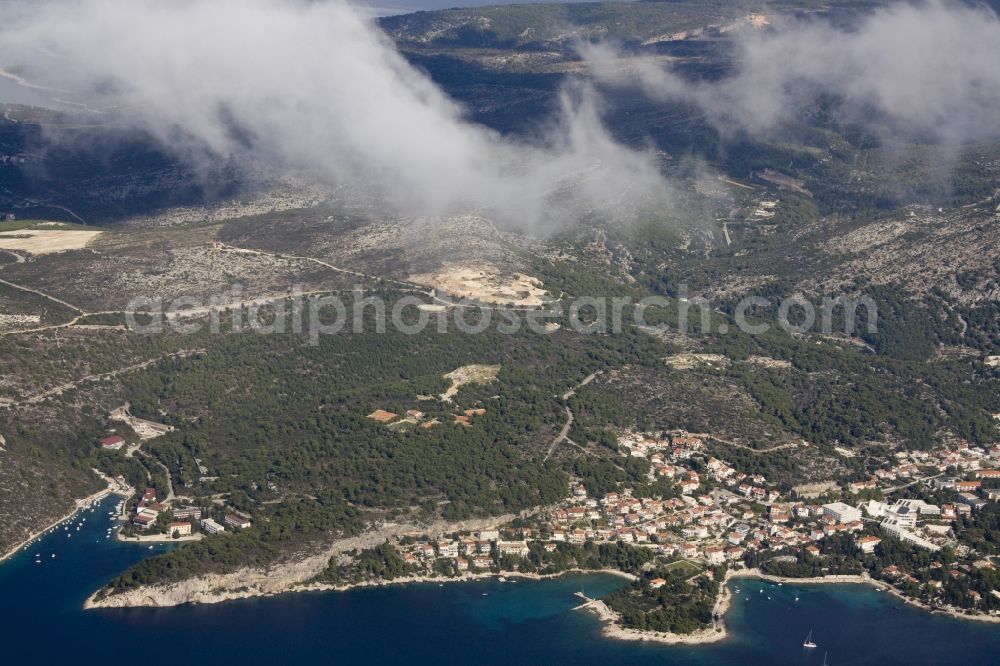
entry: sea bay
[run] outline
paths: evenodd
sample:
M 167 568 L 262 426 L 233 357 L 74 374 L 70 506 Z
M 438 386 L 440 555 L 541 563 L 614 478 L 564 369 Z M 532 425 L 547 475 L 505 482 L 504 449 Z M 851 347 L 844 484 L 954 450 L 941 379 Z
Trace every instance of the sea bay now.
M 597 573 L 546 580 L 483 581 L 366 588 L 342 592 L 313 592 L 234 601 L 216 605 L 83 611 L 82 602 L 91 592 L 133 562 L 165 549 L 106 538 L 115 499 L 109 498 L 46 535 L 0 567 L 0 594 L 7 609 L 3 631 L 9 663 L 96 662 L 111 652 L 147 664 L 188 663 L 331 664 L 406 662 L 416 664 L 468 661 L 480 664 L 540 663 L 620 664 L 822 664 L 825 653 L 830 664 L 996 664 L 1000 653 L 1000 626 L 935 615 L 909 606 L 887 594 L 863 585 L 780 585 L 738 578 L 729 584 L 739 592 L 728 615 L 729 635 L 723 642 L 702 646 L 673 646 L 612 640 L 602 636 L 595 616 L 577 609 L 576 591 L 599 597 L 624 584 L 620 578 Z M 802 648 L 803 637 L 812 629 L 818 648 Z

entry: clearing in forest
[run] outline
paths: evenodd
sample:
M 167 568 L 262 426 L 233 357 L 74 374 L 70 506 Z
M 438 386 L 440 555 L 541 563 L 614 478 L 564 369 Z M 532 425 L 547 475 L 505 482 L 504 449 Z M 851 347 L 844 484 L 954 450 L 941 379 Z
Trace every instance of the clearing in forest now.
M 460 367 L 453 371 L 444 375 L 445 378 L 451 380 L 452 384 L 440 397 L 442 401 L 450 402 L 453 396 L 456 395 L 461 386 L 467 384 L 476 383 L 481 384 L 496 381 L 501 365 L 484 365 L 474 364 Z
M 98 230 L 33 229 L 0 232 L 0 249 L 11 250 L 18 250 L 37 255 L 48 254 L 83 248 L 103 232 Z
M 479 302 L 529 308 L 537 308 L 543 306 L 546 292 L 537 278 L 525 274 L 507 275 L 495 267 L 486 265 L 468 266 L 446 266 L 436 273 L 411 275 L 409 281 L 434 288 L 456 297 L 475 300 Z
M 676 370 L 686 370 L 691 369 L 697 366 L 722 367 L 728 365 L 729 360 L 726 356 L 715 354 L 706 354 L 683 353 L 664 358 L 667 365 Z

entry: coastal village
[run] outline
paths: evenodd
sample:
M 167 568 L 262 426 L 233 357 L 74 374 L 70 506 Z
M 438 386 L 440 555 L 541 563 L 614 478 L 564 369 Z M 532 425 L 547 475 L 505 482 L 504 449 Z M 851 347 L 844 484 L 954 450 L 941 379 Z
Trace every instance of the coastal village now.
M 205 536 L 223 533 L 228 529 L 246 529 L 252 526 L 252 519 L 228 507 L 223 498 L 213 498 L 210 508 L 195 507 L 193 498 L 175 496 L 167 474 L 168 488 L 164 497 L 158 497 L 156 488 L 146 487 L 140 495 L 121 475 L 115 479 L 120 493 L 127 498 L 120 504 L 119 517 L 124 526 L 117 532 L 118 539 L 144 541 L 172 541 L 199 540 Z M 110 421 L 125 425 L 134 435 L 131 442 L 118 433 L 101 438 L 97 443 L 102 451 L 119 451 L 123 456 L 146 455 L 141 449 L 143 443 L 171 432 L 173 428 L 163 424 L 135 417 L 130 411 L 128 403 L 110 412 Z M 201 466 L 198 472 L 207 473 L 207 469 Z
M 603 547 L 642 549 L 650 559 L 626 573 L 611 565 L 601 565 L 608 572 L 625 573 L 639 590 L 694 589 L 708 581 L 719 589 L 712 622 L 694 635 L 700 640 L 716 640 L 725 633 L 722 617 L 730 593 L 722 582 L 735 575 L 802 579 L 806 569 L 810 580 L 870 582 L 915 604 L 956 614 L 1000 619 L 998 590 L 973 589 L 966 582 L 984 571 L 995 571 L 996 563 L 957 538 L 956 525 L 1000 498 L 1000 446 L 986 449 L 957 444 L 932 451 L 900 451 L 871 470 L 870 477 L 843 484 L 819 483 L 786 489 L 761 474 L 747 474 L 720 456 L 718 443 L 709 435 L 675 431 L 655 433 L 618 432 L 618 459 L 638 458 L 646 462 L 648 486 L 668 490 L 656 496 L 627 487 L 594 494 L 581 479 L 572 480 L 563 501 L 523 513 L 518 519 L 469 530 L 423 535 L 395 535 L 385 542 L 400 558 L 404 575 L 373 572 L 334 585 L 377 584 L 391 581 L 495 576 L 554 575 L 582 568 L 579 555 Z M 176 497 L 171 485 L 163 496 L 152 486 L 138 492 L 122 477 L 108 480 L 124 498 L 115 511 L 119 526 L 108 531 L 126 540 L 167 542 L 216 538 L 254 526 L 254 517 L 229 506 L 225 498 Z M 142 455 L 141 444 L 168 431 L 167 426 L 132 418 L 127 405 L 113 413 L 111 420 L 128 424 L 136 436 L 107 435 L 96 442 L 100 448 L 123 456 Z M 586 599 L 583 606 L 598 611 L 610 630 L 632 638 L 656 635 L 627 628 L 620 614 L 598 600 Z M 411 427 L 436 422 L 415 409 L 401 416 L 379 409 L 367 418 L 388 426 Z M 917 570 L 883 551 L 886 540 L 926 554 L 931 566 Z M 942 593 L 948 579 L 962 583 L 962 604 L 949 603 Z M 458 412 L 454 422 L 467 426 L 485 410 Z M 361 560 L 366 552 L 352 551 L 345 559 Z M 679 640 L 675 634 L 659 634 L 667 642 Z
M 741 473 L 726 461 L 707 454 L 705 439 L 682 431 L 657 435 L 626 433 L 619 439 L 623 455 L 648 459 L 651 477 L 670 479 L 679 491 L 675 497 L 636 497 L 629 488 L 595 498 L 581 482 L 572 483 L 565 501 L 511 525 L 475 531 L 399 540 L 395 543 L 410 571 L 417 574 L 465 576 L 477 573 L 517 572 L 532 553 L 555 553 L 562 545 L 623 544 L 649 549 L 668 566 L 683 566 L 690 580 L 713 575 L 713 568 L 724 567 L 732 574 L 761 572 L 767 563 L 810 563 L 833 580 L 845 580 L 825 566 L 828 542 L 849 540 L 858 559 L 876 555 L 884 539 L 894 539 L 931 555 L 933 576 L 917 577 L 918 573 L 892 563 L 873 573 L 859 569 L 849 579 L 881 581 L 884 590 L 906 590 L 909 598 L 930 599 L 929 607 L 958 613 L 975 612 L 983 603 L 981 592 L 968 590 L 969 607 L 954 608 L 934 596 L 943 587 L 942 576 L 961 580 L 977 570 L 996 568 L 994 562 L 956 540 L 953 522 L 1000 498 L 1000 490 L 984 488 L 983 481 L 1000 478 L 1000 446 L 988 450 L 965 447 L 948 450 L 901 453 L 869 479 L 823 490 L 805 489 L 784 493 L 762 475 Z M 891 496 L 918 487 L 953 499 L 937 504 L 918 499 Z M 643 584 L 655 589 L 668 582 L 662 578 L 645 577 Z
M 178 505 L 172 506 L 166 501 L 158 501 L 155 488 L 147 488 L 132 509 L 129 521 L 139 532 L 154 532 L 146 537 L 135 537 L 139 540 L 153 540 L 162 539 L 179 540 L 185 538 L 197 539 L 202 537 L 194 530 L 198 530 L 208 536 L 222 533 L 229 529 L 247 529 L 253 525 L 250 518 L 237 512 L 221 508 L 216 513 L 222 513 L 222 523 L 208 516 L 203 516 L 203 511 L 199 507 Z M 157 533 L 152 531 L 157 527 L 163 528 Z

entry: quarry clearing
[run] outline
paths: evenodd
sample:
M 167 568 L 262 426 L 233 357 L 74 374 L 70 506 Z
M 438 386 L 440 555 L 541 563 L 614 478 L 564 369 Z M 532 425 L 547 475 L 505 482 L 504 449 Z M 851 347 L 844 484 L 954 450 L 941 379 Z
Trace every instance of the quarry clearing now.
M 749 356 L 745 361 L 746 363 L 769 369 L 777 369 L 784 370 L 792 368 L 792 363 L 786 360 L 781 360 L 763 356 Z
M 488 383 L 496 380 L 501 367 L 500 365 L 482 365 L 474 364 L 460 367 L 444 375 L 444 378 L 451 380 L 452 384 L 439 398 L 443 401 L 450 402 L 462 385 L 475 383 L 480 384 Z
M 718 367 L 726 367 L 729 363 L 729 359 L 725 356 L 716 354 L 692 353 L 683 353 L 667 357 L 664 360 L 667 365 L 676 370 L 688 370 L 699 366 Z
M 50 254 L 83 248 L 104 232 L 97 230 L 75 230 L 30 228 L 13 231 L 0 232 L 0 249 L 7 250 L 19 250 L 35 255 Z
M 174 427 L 167 425 L 134 417 L 131 413 L 129 403 L 125 403 L 124 405 L 112 411 L 109 416 L 110 420 L 125 423 L 132 428 L 142 441 L 145 441 L 159 437 L 173 431 Z
M 525 274 L 506 275 L 496 267 L 488 265 L 453 265 L 442 267 L 438 272 L 412 275 L 407 278 L 409 282 L 430 287 L 456 297 L 470 299 L 485 303 L 530 308 L 540 308 L 544 303 L 545 291 L 540 280 Z

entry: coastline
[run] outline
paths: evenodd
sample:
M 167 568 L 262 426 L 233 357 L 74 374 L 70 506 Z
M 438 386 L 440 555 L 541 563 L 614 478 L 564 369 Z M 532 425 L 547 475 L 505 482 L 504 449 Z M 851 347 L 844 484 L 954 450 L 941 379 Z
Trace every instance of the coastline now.
M 970 620 L 987 623 L 1000 623 L 1000 616 L 980 614 L 973 615 L 955 609 L 932 607 L 925 603 L 906 596 L 886 582 L 871 578 L 868 574 L 848 575 L 835 575 L 805 578 L 784 577 L 767 574 L 755 569 L 733 570 L 729 569 L 720 585 L 720 591 L 713 608 L 714 625 L 688 635 L 665 632 L 643 631 L 621 627 L 620 615 L 600 600 L 593 600 L 579 607 L 594 612 L 604 624 L 602 635 L 611 639 L 653 642 L 669 645 L 696 645 L 714 643 L 724 640 L 729 634 L 724 619 L 732 604 L 733 595 L 728 585 L 730 580 L 736 578 L 758 579 L 766 582 L 799 585 L 864 584 L 888 593 L 908 604 L 929 613 L 942 615 L 964 620 Z
M 190 603 L 213 603 L 251 597 L 270 596 L 310 588 L 314 579 L 326 569 L 331 558 L 347 552 L 377 546 L 388 538 L 423 533 L 442 533 L 450 531 L 474 531 L 515 519 L 513 515 L 454 522 L 439 521 L 429 524 L 389 523 L 359 535 L 336 540 L 319 552 L 263 568 L 244 567 L 225 574 L 206 574 L 173 583 L 140 587 L 97 600 L 97 594 L 102 590 L 97 590 L 84 602 L 84 608 L 139 607 L 167 607 Z
M 312 581 L 325 569 L 332 558 L 352 550 L 375 546 L 389 538 L 428 532 L 475 530 L 494 526 L 498 521 L 497 517 L 449 523 L 442 521 L 428 525 L 389 523 L 359 535 L 336 540 L 321 552 L 261 569 L 242 568 L 225 574 L 207 574 L 168 584 L 143 586 L 98 599 L 99 590 L 94 591 L 84 602 L 83 608 L 168 607 L 186 604 L 210 604 L 239 599 L 270 596 L 302 591 L 344 591 L 364 587 L 436 582 L 440 584 L 503 577 L 540 580 L 575 573 L 605 573 L 635 580 L 634 576 L 620 571 L 607 569 L 591 570 L 571 569 L 555 574 L 504 572 L 467 573 L 454 577 L 430 575 L 408 576 L 387 580 L 371 580 L 339 585 Z M 615 639 L 649 641 L 672 645 L 715 643 L 729 636 L 724 617 L 732 605 L 732 593 L 727 583 L 734 578 L 755 578 L 769 582 L 807 585 L 816 584 L 866 584 L 891 594 L 903 602 L 928 612 L 980 622 L 1000 623 L 1000 616 L 967 613 L 955 608 L 933 607 L 919 600 L 908 597 L 887 582 L 875 579 L 867 574 L 796 578 L 771 575 L 756 569 L 729 569 L 720 583 L 720 590 L 713 605 L 713 625 L 691 634 L 643 631 L 622 627 L 619 615 L 600 600 L 589 600 L 578 608 L 594 611 L 604 624 L 603 635 Z M 101 474 L 109 483 L 108 488 L 77 502 L 77 509 L 33 535 L 7 553 L 0 561 L 14 554 L 28 543 L 74 515 L 84 506 L 117 489 L 113 481 Z M 514 517 L 500 517 L 500 522 Z
M 390 580 L 371 580 L 339 585 L 327 583 L 310 582 L 323 570 L 331 557 L 364 544 L 381 542 L 388 532 L 396 533 L 414 526 L 394 525 L 356 537 L 341 540 L 323 553 L 264 569 L 245 568 L 226 574 L 209 574 L 166 585 L 144 586 L 97 600 L 98 589 L 84 601 L 84 608 L 168 607 L 186 604 L 211 604 L 246 598 L 274 596 L 300 591 L 346 591 L 357 588 L 424 583 L 450 583 L 502 577 L 541 580 L 576 573 L 603 573 L 635 580 L 633 575 L 612 569 L 587 570 L 576 568 L 553 574 L 540 574 L 520 572 L 500 572 L 468 573 L 454 577 L 426 575 L 400 577 Z M 605 625 L 601 633 L 609 638 L 657 642 L 670 645 L 715 643 L 729 636 L 724 617 L 732 605 L 732 594 L 727 583 L 734 578 L 754 578 L 768 582 L 806 585 L 821 584 L 865 584 L 890 594 L 908 604 L 928 612 L 979 622 L 1000 623 L 1000 616 L 965 613 L 956 609 L 934 607 L 906 596 L 889 584 L 864 574 L 800 578 L 781 577 L 763 573 L 756 568 L 726 571 L 713 610 L 713 625 L 692 634 L 643 631 L 621 627 L 619 615 L 600 600 L 590 600 L 577 608 L 595 612 Z M 39 533 L 43 533 L 74 514 L 70 514 Z
M 306 591 L 327 591 L 346 592 L 354 589 L 426 583 L 436 583 L 441 584 L 466 582 L 489 579 L 505 579 L 516 578 L 535 581 L 554 579 L 573 574 L 605 574 L 620 577 L 630 581 L 637 580 L 634 575 L 614 569 L 584 569 L 574 568 L 551 574 L 542 574 L 523 572 L 494 572 L 466 573 L 460 576 L 449 577 L 428 575 L 399 577 L 391 580 L 371 580 L 339 585 L 320 583 L 312 583 L 292 588 L 289 592 Z
M 245 586 L 241 589 L 208 588 L 213 583 L 221 582 L 213 576 L 198 577 L 200 584 L 197 589 L 190 590 L 180 598 L 177 593 L 184 583 L 167 586 L 154 586 L 142 587 L 100 600 L 95 599 L 98 592 L 92 593 L 84 603 L 84 609 L 142 607 L 169 607 L 186 604 L 212 604 L 245 598 L 268 597 L 300 592 L 344 592 L 362 588 L 395 586 L 426 583 L 456 583 L 490 579 L 516 578 L 528 580 L 542 580 L 553 579 L 573 574 L 608 574 L 634 581 L 636 576 L 614 569 L 584 569 L 574 568 L 552 574 L 542 574 L 522 572 L 492 572 L 470 573 L 452 577 L 428 575 L 404 576 L 389 580 L 378 579 L 342 584 L 311 582 L 292 583 L 285 587 L 262 592 Z M 245 581 L 251 585 L 259 583 L 257 576 L 269 575 L 259 571 L 254 573 Z
M 179 543 L 202 540 L 205 536 L 200 532 L 175 538 L 168 534 L 136 535 L 138 536 L 124 536 L 119 529 L 116 532 L 116 539 L 121 542 L 132 543 Z
M 620 614 L 608 607 L 606 603 L 600 600 L 591 600 L 573 610 L 587 610 L 596 614 L 603 625 L 601 635 L 609 639 L 650 642 L 668 645 L 700 645 L 720 642 L 730 635 L 723 619 L 731 606 L 733 596 L 726 583 L 730 577 L 729 572 L 723 581 L 713 607 L 713 625 L 687 635 L 669 632 L 645 631 L 622 627 Z
M 802 578 L 775 576 L 761 572 L 755 568 L 727 572 L 727 578 L 754 578 L 768 582 L 801 585 L 826 584 L 865 584 L 890 594 L 903 602 L 932 614 L 946 615 L 958 619 L 990 623 L 1000 623 L 1000 616 L 996 615 L 976 614 L 965 613 L 960 610 L 937 606 L 933 607 L 919 600 L 908 597 L 891 585 L 883 581 L 872 578 L 869 574 L 847 575 L 834 575 L 819 577 Z
M 0 556 L 0 564 L 12 557 L 28 545 L 49 531 L 70 519 L 87 506 L 106 497 L 117 489 L 117 484 L 103 474 L 97 473 L 109 484 L 106 488 L 96 492 L 85 498 L 73 500 L 75 504 L 74 508 L 66 514 L 42 528 L 36 531 L 19 543 L 13 546 Z

